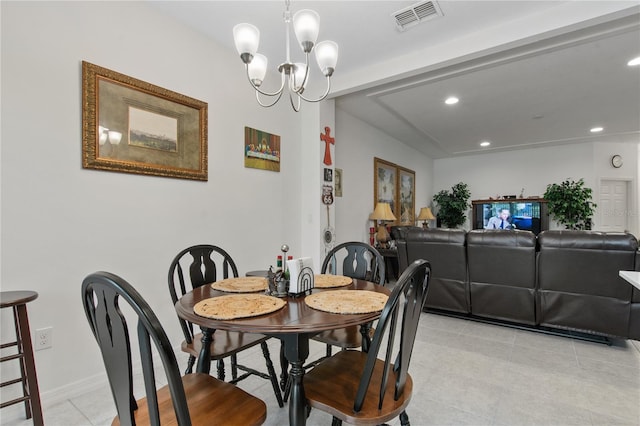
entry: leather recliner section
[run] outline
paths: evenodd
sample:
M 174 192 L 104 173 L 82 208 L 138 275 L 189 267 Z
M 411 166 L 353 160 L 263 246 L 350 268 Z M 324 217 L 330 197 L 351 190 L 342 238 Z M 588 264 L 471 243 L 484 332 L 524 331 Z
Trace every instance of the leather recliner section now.
M 466 230 L 436 228 L 425 231 L 421 229 L 407 229 L 403 240 L 398 240 L 398 256 L 400 271 L 404 270 L 409 264 L 418 259 L 428 259 L 431 264 L 431 278 L 425 307 L 452 311 L 466 314 L 470 312 L 467 272 L 467 257 L 465 244 L 466 238 Z
M 634 270 L 638 242 L 632 234 L 609 234 L 593 231 L 564 231 L 544 231 L 538 235 L 539 250 L 538 259 L 538 285 L 540 325 L 592 333 L 619 336 L 630 336 L 633 325 L 630 321 L 633 287 L 618 275 L 620 270 Z
M 467 246 L 471 307 L 471 313 L 478 316 L 533 325 L 537 325 L 535 305 L 536 283 L 536 236 L 532 233 L 527 231 L 473 230 L 467 233 Z

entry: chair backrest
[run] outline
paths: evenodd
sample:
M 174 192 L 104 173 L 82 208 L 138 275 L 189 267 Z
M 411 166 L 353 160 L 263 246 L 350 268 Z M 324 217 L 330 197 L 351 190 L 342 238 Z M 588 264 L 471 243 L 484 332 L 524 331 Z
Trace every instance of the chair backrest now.
M 328 252 L 322 264 L 321 273 L 328 273 L 342 275 L 357 279 L 362 279 L 383 285 L 385 278 L 385 268 L 384 257 L 373 247 L 367 244 L 360 242 L 346 242 L 338 245 Z
M 157 317 L 143 298 L 133 287 L 122 278 L 107 272 L 97 272 L 88 276 L 84 279 L 81 287 L 84 309 L 90 326 L 100 348 L 121 425 L 135 425 L 134 412 L 137 408 L 136 399 L 133 394 L 131 343 L 126 319 L 120 307 L 120 300 L 124 300 L 138 316 L 137 332 L 142 368 L 151 424 L 155 426 L 160 424 L 156 390 L 156 384 L 151 345 L 152 341 L 164 368 L 177 420 L 179 425 L 191 425 L 189 412 L 178 366 L 172 347 Z
M 396 400 L 403 394 L 419 321 L 426 299 L 431 271 L 429 262 L 425 260 L 415 260 L 402 274 L 398 280 L 380 316 L 370 348 L 367 355 L 367 359 L 354 404 L 354 409 L 357 413 L 362 407 L 381 348 L 385 343 L 384 360 L 384 374 L 380 384 L 379 408 L 381 407 L 385 396 L 386 380 L 392 366 L 395 379 L 395 392 L 394 396 Z M 398 347 L 394 346 L 395 338 L 399 330 L 400 340 Z M 400 318 L 400 327 L 396 327 Z
M 238 271 L 235 263 L 231 257 L 226 251 L 219 247 L 211 245 L 202 244 L 186 248 L 177 254 L 171 263 L 168 274 L 168 281 L 172 302 L 175 304 L 181 296 L 194 289 L 206 284 L 210 284 L 222 279 L 233 277 L 238 277 Z M 193 324 L 178 318 L 187 343 L 192 343 L 193 335 Z

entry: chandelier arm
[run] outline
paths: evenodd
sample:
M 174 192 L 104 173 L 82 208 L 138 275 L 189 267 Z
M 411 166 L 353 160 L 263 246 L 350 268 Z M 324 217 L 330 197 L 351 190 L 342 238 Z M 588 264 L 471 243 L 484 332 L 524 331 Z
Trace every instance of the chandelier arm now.
M 258 91 L 256 91 L 256 99 L 259 105 L 266 108 L 270 107 L 276 104 L 280 99 L 283 93 L 283 90 L 278 93 L 276 98 L 270 103 L 263 103 L 260 98 L 260 94 L 262 94 Z
M 281 73 L 282 78 L 281 79 L 281 84 L 280 88 L 276 91 L 271 93 L 270 92 L 266 92 L 262 90 L 257 86 L 251 80 L 248 70 L 248 64 L 246 64 L 246 74 L 249 82 L 254 89 L 261 94 L 265 96 L 273 97 L 274 96 L 278 96 L 278 100 L 282 94 L 283 91 L 285 86 L 285 81 L 284 74 Z
M 293 97 L 293 93 L 297 93 L 295 92 L 289 91 L 289 95 L 290 101 L 292 107 L 295 112 L 299 112 L 300 110 L 301 103 L 300 100 L 301 97 L 298 93 L 297 100 L 297 107 L 294 103 Z
M 316 99 L 309 99 L 305 97 L 300 93 L 298 93 L 298 96 L 307 102 L 319 102 L 325 99 L 328 95 L 330 91 L 331 87 L 330 77 L 328 76 L 326 77 L 327 81 L 327 86 L 326 90 L 322 96 L 320 98 Z
M 310 73 L 309 70 L 310 69 L 309 62 L 309 53 L 305 53 L 305 74 L 302 82 L 298 85 L 299 89 L 298 90 L 294 90 L 295 93 L 299 95 L 303 92 Z

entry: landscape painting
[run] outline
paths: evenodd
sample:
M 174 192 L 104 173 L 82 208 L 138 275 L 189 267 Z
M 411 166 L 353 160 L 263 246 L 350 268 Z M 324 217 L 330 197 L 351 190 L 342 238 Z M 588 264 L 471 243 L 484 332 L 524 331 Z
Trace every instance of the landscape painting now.
M 170 117 L 133 107 L 129 107 L 129 144 L 136 146 L 164 151 L 177 152 L 178 148 L 178 119 Z

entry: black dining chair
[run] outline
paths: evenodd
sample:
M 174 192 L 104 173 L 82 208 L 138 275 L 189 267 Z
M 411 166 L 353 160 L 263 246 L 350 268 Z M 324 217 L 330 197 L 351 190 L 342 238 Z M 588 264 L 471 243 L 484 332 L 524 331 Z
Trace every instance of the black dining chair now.
M 253 375 L 269 380 L 273 388 L 279 407 L 284 407 L 282 396 L 267 344 L 268 336 L 258 334 L 219 330 L 214 330 L 210 351 L 212 360 L 217 362 L 217 375 L 220 380 L 225 380 L 224 358 L 230 358 L 232 378 L 229 382 L 235 383 Z M 238 277 L 238 271 L 235 263 L 229 254 L 222 248 L 211 245 L 201 244 L 186 248 L 178 253 L 171 263 L 168 275 L 169 289 L 174 306 L 179 298 L 191 290 L 204 285 L 208 285 L 223 278 Z M 189 354 L 187 373 L 191 372 L 195 361 L 201 350 L 202 333 L 195 333 L 193 324 L 178 317 L 179 322 L 185 338 L 181 345 L 182 351 Z M 268 374 L 238 363 L 237 358 L 237 353 L 258 345 L 260 345 L 266 364 Z M 239 377 L 238 370 L 244 372 Z
M 96 272 L 83 279 L 81 290 L 84 309 L 91 329 L 100 348 L 117 411 L 113 425 L 151 425 L 155 426 L 173 424 L 184 426 L 204 424 L 261 425 L 266 419 L 266 404 L 238 387 L 202 373 L 188 374 L 181 378 L 176 358 L 165 332 L 157 317 L 139 293 L 122 278 L 107 272 Z M 139 347 L 146 397 L 136 401 L 134 394 L 133 371 L 128 319 L 132 310 L 137 318 L 135 328 Z M 157 389 L 156 372 L 164 370 L 167 384 Z M 162 368 L 154 368 L 154 355 L 161 361 Z
M 329 251 L 325 257 L 320 272 L 324 274 L 342 275 L 357 279 L 362 279 L 384 285 L 385 279 L 385 268 L 384 257 L 373 247 L 363 242 L 346 242 L 338 245 Z M 336 346 L 343 350 L 354 349 L 362 347 L 363 351 L 367 351 L 373 330 L 370 323 L 362 326 L 353 326 L 321 332 L 311 339 L 326 344 L 326 354 L 310 362 L 304 366 L 305 370 L 311 368 L 332 355 L 332 347 Z M 288 399 L 290 388 L 290 383 L 286 382 L 284 388 L 284 401 Z M 281 348 L 281 364 L 286 365 L 286 360 L 283 356 Z
M 410 425 L 406 409 L 411 398 L 413 383 L 408 371 L 422 309 L 425 303 L 430 275 L 430 264 L 424 260 L 416 260 L 401 275 L 382 311 L 368 352 L 356 351 L 341 351 L 318 364 L 304 376 L 305 395 L 311 407 L 332 414 L 334 426 L 341 425 L 343 421 L 352 424 L 382 424 L 399 416 L 402 425 Z
M 346 242 L 338 245 L 328 252 L 324 259 L 321 269 L 321 274 L 341 275 L 357 279 L 362 279 L 384 285 L 385 277 L 385 267 L 384 258 L 373 246 L 360 242 Z M 362 347 L 363 339 L 359 325 L 350 327 L 322 332 L 312 339 L 326 344 L 326 356 L 332 356 L 332 345 L 344 349 L 352 349 Z M 322 359 L 314 361 L 313 365 Z M 367 340 L 364 347 L 366 352 Z M 368 334 L 365 339 L 371 338 Z

